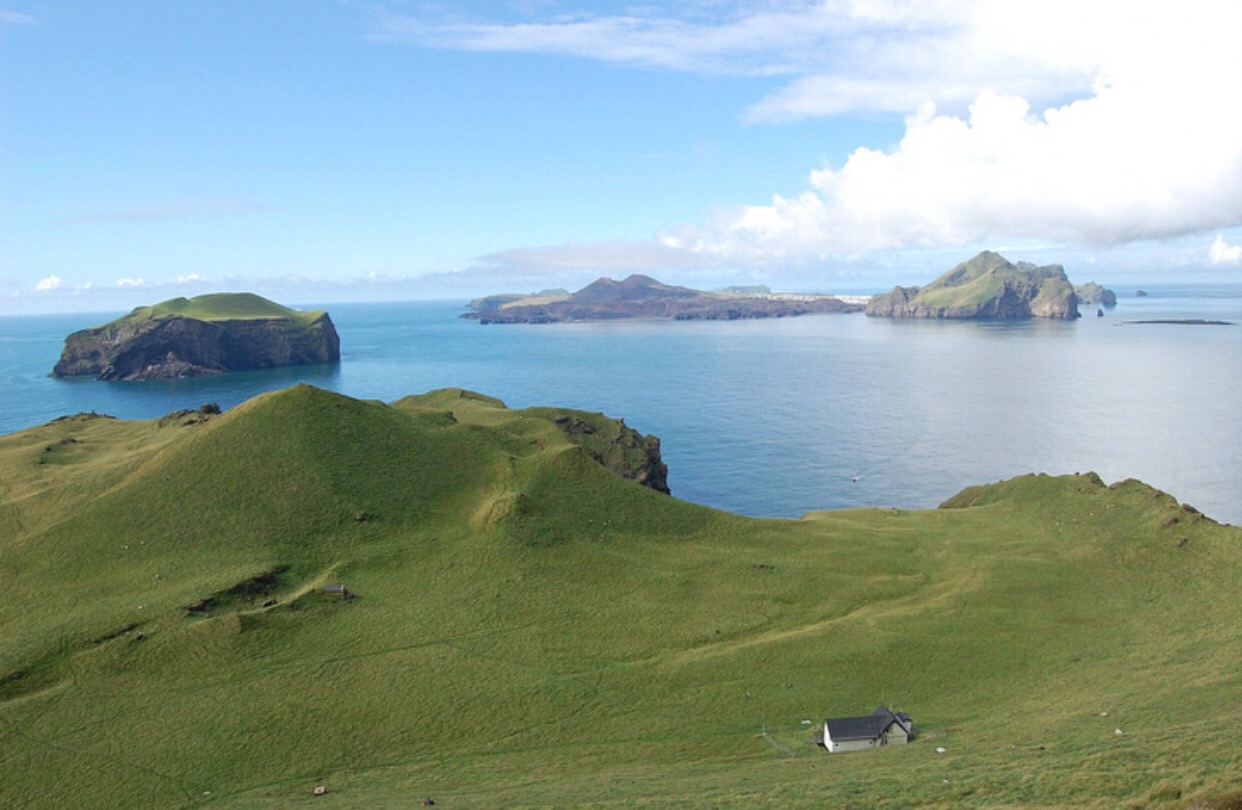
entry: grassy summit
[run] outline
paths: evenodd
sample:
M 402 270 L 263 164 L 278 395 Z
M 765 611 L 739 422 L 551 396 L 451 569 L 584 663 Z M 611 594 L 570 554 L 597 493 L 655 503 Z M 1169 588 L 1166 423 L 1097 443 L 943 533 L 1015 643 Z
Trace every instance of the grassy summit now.
M 1242 795 L 1242 770 L 1233 733 L 1241 719 L 1242 536 L 1136 481 L 1107 486 L 1093 476 L 1029 477 L 965 491 L 933 511 L 851 510 L 788 520 L 755 520 L 681 502 L 609 472 L 570 424 L 606 425 L 601 416 L 554 409 L 509 410 L 492 398 L 450 390 L 382 405 L 302 386 L 260 397 L 220 416 L 195 413 L 145 423 L 76 416 L 0 439 L 0 805 L 20 807 L 290 807 L 313 801 L 312 786 L 326 784 L 333 807 L 408 807 L 430 794 L 443 807 L 999 806 L 1224 807 Z M 867 713 L 880 701 L 911 713 L 923 734 L 912 746 L 831 757 L 803 743 L 824 715 Z M 343 584 L 354 599 L 323 588 Z
M 307 326 L 323 315 L 323 311 L 301 311 L 289 308 L 252 293 L 215 293 L 188 298 L 180 297 L 149 306 L 138 307 L 127 317 L 139 320 L 173 316 L 206 321 L 246 320 L 257 319 L 289 319 Z

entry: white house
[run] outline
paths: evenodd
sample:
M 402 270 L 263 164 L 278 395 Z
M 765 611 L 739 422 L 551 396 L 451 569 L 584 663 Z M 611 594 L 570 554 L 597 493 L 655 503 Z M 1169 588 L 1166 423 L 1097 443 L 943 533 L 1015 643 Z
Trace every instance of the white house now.
M 861 750 L 887 745 L 907 743 L 913 734 L 913 724 L 909 716 L 903 712 L 894 713 L 886 706 L 881 705 L 872 715 L 860 717 L 834 718 L 826 719 L 823 726 L 823 745 L 830 752 L 841 752 Z

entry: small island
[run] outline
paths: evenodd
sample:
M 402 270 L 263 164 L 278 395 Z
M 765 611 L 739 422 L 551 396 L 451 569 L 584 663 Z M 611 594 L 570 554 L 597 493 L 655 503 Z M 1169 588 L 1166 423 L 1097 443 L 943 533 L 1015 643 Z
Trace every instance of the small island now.
M 483 324 L 546 323 L 629 319 L 726 320 L 790 317 L 808 314 L 861 312 L 863 304 L 831 295 L 800 293 L 773 293 L 765 287 L 732 288 L 722 292 L 708 292 L 662 283 L 648 276 L 635 274 L 619 281 L 603 277 L 573 294 L 558 289 L 532 295 L 499 294 L 476 299 L 462 317 L 477 320 Z
M 1074 290 L 1080 305 L 1097 305 L 1110 308 L 1117 306 L 1117 298 L 1115 292 L 1095 282 L 1089 282 L 1083 285 L 1075 285 Z
M 94 375 L 97 379 L 127 381 L 173 379 L 288 366 L 339 362 L 340 339 L 326 311 L 299 312 L 250 293 L 220 293 L 188 298 L 178 298 L 133 310 L 130 314 L 104 325 L 76 332 L 66 337 L 64 349 L 50 376 L 59 377 Z
M 968 261 L 961 263 L 925 287 L 896 287 L 891 292 L 873 297 L 866 308 L 867 315 L 878 317 L 996 320 L 1043 318 L 1070 320 L 1080 317 L 1078 307 L 1079 299 L 1061 264 L 1039 266 L 1026 262 L 1011 263 L 997 252 L 984 251 Z M 1110 292 L 1092 282 L 1082 288 L 1103 303 Z

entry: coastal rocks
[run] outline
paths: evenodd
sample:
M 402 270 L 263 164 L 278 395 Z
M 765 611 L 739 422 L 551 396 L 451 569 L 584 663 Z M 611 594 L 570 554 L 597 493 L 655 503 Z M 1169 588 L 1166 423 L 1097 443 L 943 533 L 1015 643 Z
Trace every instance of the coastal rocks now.
M 1072 319 L 1079 317 L 1077 296 L 1061 265 L 1040 266 L 1025 262 L 1012 263 L 997 253 L 986 251 L 957 266 L 925 287 L 897 287 L 891 292 L 873 297 L 866 307 L 867 315 L 875 317 L 1004 320 L 1033 318 Z
M 582 417 L 563 414 L 555 417 L 554 421 L 570 440 L 585 450 L 599 464 L 623 477 L 665 494 L 671 493 L 667 483 L 668 467 L 662 460 L 660 439 L 653 435 L 644 435 L 626 425 L 623 420 L 597 416 L 593 423 Z
M 145 380 L 172 379 L 285 366 L 337 362 L 340 358 L 340 339 L 327 312 L 298 312 L 250 294 L 220 294 L 188 299 L 175 299 L 150 307 L 141 307 L 114 322 L 68 335 L 60 358 L 50 375 L 54 377 L 93 375 L 102 380 Z

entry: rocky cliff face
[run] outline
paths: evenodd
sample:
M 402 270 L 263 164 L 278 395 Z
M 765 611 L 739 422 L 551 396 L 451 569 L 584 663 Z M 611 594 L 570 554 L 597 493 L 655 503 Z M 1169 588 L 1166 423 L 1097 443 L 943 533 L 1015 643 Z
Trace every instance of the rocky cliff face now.
M 984 252 L 967 262 L 960 264 L 925 287 L 897 287 L 891 292 L 873 297 L 866 308 L 867 315 L 881 317 L 1003 320 L 1032 318 L 1071 319 L 1079 317 L 1076 294 L 1061 265 L 1038 266 L 1025 262 L 1011 263 L 996 253 Z
M 340 339 L 327 312 L 311 319 L 273 318 L 203 319 L 178 316 L 137 318 L 130 316 L 96 328 L 79 331 L 67 337 L 62 355 L 52 372 L 53 377 L 93 375 L 102 380 L 142 380 L 171 379 L 285 366 L 337 362 L 340 357 Z

